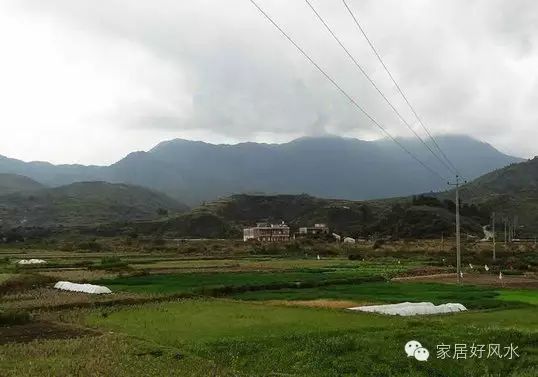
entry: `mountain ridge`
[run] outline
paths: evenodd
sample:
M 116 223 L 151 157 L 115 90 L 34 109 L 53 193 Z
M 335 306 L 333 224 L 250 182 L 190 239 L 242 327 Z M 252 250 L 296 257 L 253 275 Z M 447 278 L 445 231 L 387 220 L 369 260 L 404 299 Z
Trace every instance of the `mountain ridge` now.
M 216 144 L 180 139 L 164 141 L 147 151 L 132 152 L 110 166 L 59 165 L 37 162 L 26 163 L 15 159 L 0 158 L 0 172 L 22 174 L 48 186 L 64 185 L 78 181 L 105 181 L 113 183 L 126 183 L 145 187 L 162 192 L 191 206 L 222 197 L 247 192 L 257 192 L 291 194 L 309 193 L 313 196 L 357 200 L 410 195 L 414 193 L 443 190 L 445 182 L 430 174 L 389 140 L 366 141 L 353 138 L 344 138 L 332 135 L 319 137 L 305 137 L 281 144 L 246 143 L 232 144 Z M 464 174 L 470 179 L 523 159 L 503 154 L 490 145 L 465 136 L 451 135 L 436 138 L 438 142 L 457 167 L 461 167 Z M 443 167 L 418 141 L 404 138 L 399 141 L 435 170 L 442 171 Z
M 25 192 L 37 190 L 45 188 L 45 186 L 36 181 L 32 179 L 22 175 L 5 173 L 0 173 L 0 195 L 9 194 L 19 192 Z

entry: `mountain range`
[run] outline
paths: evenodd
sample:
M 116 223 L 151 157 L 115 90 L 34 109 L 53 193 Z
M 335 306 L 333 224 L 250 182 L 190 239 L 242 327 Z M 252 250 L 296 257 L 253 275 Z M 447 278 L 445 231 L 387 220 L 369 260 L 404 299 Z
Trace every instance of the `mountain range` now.
M 56 187 L 82 181 L 99 181 L 136 185 L 159 191 L 190 206 L 238 193 L 298 194 L 305 193 L 320 197 L 360 200 L 410 195 L 416 193 L 442 190 L 446 188 L 446 182 L 422 167 L 390 140 L 365 141 L 357 139 L 329 136 L 325 137 L 306 137 L 282 144 L 243 143 L 234 145 L 217 145 L 201 142 L 178 139 L 163 142 L 146 152 L 134 152 L 110 166 L 56 165 L 45 162 L 27 162 L 0 156 L 0 173 L 10 173 L 26 176 L 46 186 Z M 467 179 L 472 179 L 491 171 L 524 160 L 500 152 L 490 145 L 465 136 L 452 135 L 436 137 L 438 143 L 453 163 Z M 415 139 L 399 139 L 400 143 L 434 169 L 448 178 L 448 171 Z
M 294 195 L 238 194 L 208 202 L 189 211 L 187 207 L 162 193 L 138 186 L 103 182 L 80 182 L 50 188 L 21 175 L 0 174 L 0 228 L 37 227 L 51 228 L 85 226 L 87 230 L 105 231 L 111 234 L 144 234 L 183 237 L 235 238 L 240 236 L 242 227 L 261 221 L 277 222 L 284 221 L 293 228 L 318 223 L 327 223 L 333 231 L 350 236 L 368 236 L 374 234 L 407 238 L 437 237 L 441 234 L 450 235 L 454 230 L 454 190 L 403 197 L 361 201 L 320 198 L 305 194 Z M 493 171 L 462 185 L 460 192 L 462 201 L 461 211 L 463 232 L 482 236 L 482 226 L 489 223 L 491 213 L 496 211 L 499 230 L 504 217 L 519 217 L 517 236 L 533 237 L 538 231 L 538 157 L 531 160 L 513 164 Z

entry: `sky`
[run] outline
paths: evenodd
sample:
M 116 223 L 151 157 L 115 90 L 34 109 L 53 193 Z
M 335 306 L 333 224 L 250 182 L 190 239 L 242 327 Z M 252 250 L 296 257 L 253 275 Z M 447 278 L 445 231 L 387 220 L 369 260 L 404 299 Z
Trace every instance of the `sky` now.
M 322 76 L 256 9 L 249 0 L 204 0 L 188 1 L 166 0 L 0 0 L 0 155 L 26 160 L 41 160 L 56 163 L 110 164 L 135 150 L 147 150 L 164 139 L 183 138 L 217 143 L 258 142 L 285 142 L 301 136 L 337 135 L 372 140 L 385 136 Z M 538 2 L 532 0 L 403 0 L 347 0 L 390 70 L 432 134 L 466 134 L 490 143 L 503 152 L 522 157 L 537 155 L 538 117 Z M 257 0 L 258 4 L 392 136 L 413 136 L 318 21 L 304 0 Z M 409 111 L 340 0 L 309 0 L 414 130 L 425 138 L 425 133 Z

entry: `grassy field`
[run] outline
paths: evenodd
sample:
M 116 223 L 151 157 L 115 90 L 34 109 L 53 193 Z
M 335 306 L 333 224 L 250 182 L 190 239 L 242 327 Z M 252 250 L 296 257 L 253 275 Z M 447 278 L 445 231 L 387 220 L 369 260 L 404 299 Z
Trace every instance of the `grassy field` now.
M 297 286 L 313 284 L 345 282 L 355 279 L 378 277 L 382 280 L 383 276 L 358 269 L 353 271 L 327 270 L 317 270 L 290 272 L 241 272 L 231 273 L 227 272 L 207 273 L 192 273 L 134 276 L 112 279 L 98 280 L 96 283 L 105 285 L 116 291 L 122 291 L 142 293 L 192 293 L 221 288 L 257 287 L 268 289 L 272 287 L 279 288 L 287 286 Z
M 360 284 L 345 284 L 295 290 L 290 289 L 274 290 L 269 290 L 258 292 L 243 292 L 232 295 L 235 299 L 260 301 L 275 300 L 310 300 L 321 299 L 348 300 L 360 303 L 364 302 L 371 303 L 395 303 L 408 301 L 415 302 L 427 301 L 436 304 L 451 302 L 461 303 L 471 309 L 478 309 L 521 306 L 530 303 L 538 297 L 535 291 L 499 291 L 495 288 L 464 285 L 463 286 L 429 283 L 368 282 Z
M 499 299 L 507 301 L 521 302 L 530 304 L 534 305 L 538 305 L 538 292 L 535 290 L 504 290 L 499 292 Z
M 75 376 L 110 376 L 121 377 L 146 376 L 151 377 L 172 376 L 177 377 L 192 376 L 207 377 L 218 371 L 218 375 L 225 375 L 209 360 L 171 350 L 165 347 L 158 347 L 146 341 L 138 340 L 129 337 L 110 334 L 100 336 L 63 340 L 54 340 L 36 341 L 31 344 L 17 343 L 0 346 L 1 366 L 1 373 L 2 377 L 39 376 L 70 377 Z
M 411 280 L 389 281 L 393 277 L 450 272 L 450 266 L 443 264 L 442 257 L 431 253 L 393 256 L 382 255 L 351 260 L 341 256 L 333 257 L 266 255 L 214 257 L 164 253 L 70 252 L 13 250 L 4 253 L 4 270 L 0 275 L 1 309 L 24 313 L 31 323 L 0 327 L 0 376 L 334 376 L 491 376 L 529 377 L 538 375 L 538 291 L 530 289 L 507 289 L 496 286 L 480 286 L 417 282 Z M 396 317 L 346 311 L 346 307 L 369 303 L 394 303 L 403 301 L 459 302 L 470 308 L 469 312 L 438 316 Z M 454 343 L 515 345 L 520 358 L 498 358 L 438 359 L 436 345 Z M 99 283 L 111 288 L 114 294 L 97 297 L 80 293 L 61 292 L 50 288 L 56 279 Z M 404 344 L 414 338 L 430 350 L 430 360 L 421 363 L 404 355 Z M 12 261 L 24 256 L 47 259 L 50 265 L 27 269 L 16 268 Z
M 259 303 L 248 303 L 225 299 L 200 299 L 172 303 L 150 304 L 119 309 L 84 311 L 77 314 L 81 321 L 106 333 L 100 336 L 77 339 L 37 341 L 31 344 L 12 344 L 0 347 L 1 354 L 9 361 L 3 364 L 3 375 L 10 376 L 30 375 L 79 376 L 99 375 L 110 376 L 157 376 L 162 375 L 185 376 L 256 376 L 279 375 L 312 376 L 506 376 L 528 377 L 536 376 L 538 366 L 536 308 L 514 309 L 417 318 L 387 317 L 373 314 L 345 312 L 340 310 L 270 306 Z M 514 345 L 519 356 L 513 360 L 498 358 L 438 359 L 436 353 L 437 344 L 499 344 L 503 347 Z M 412 339 L 418 340 L 431 351 L 430 359 L 425 364 L 405 356 L 404 344 Z M 521 318 L 516 325 L 513 318 Z
M 515 309 L 497 312 L 483 312 L 422 318 L 399 318 L 326 309 L 280 307 L 226 300 L 190 300 L 177 303 L 150 305 L 105 313 L 91 313 L 86 319 L 92 325 L 106 328 L 160 345 L 187 352 L 211 360 L 239 375 L 265 375 L 281 373 L 292 375 L 333 376 L 350 375 L 373 376 L 391 375 L 398 376 L 480 376 L 491 370 L 492 375 L 506 376 L 510 375 L 533 376 L 537 373 L 538 357 L 536 350 L 536 327 L 538 320 L 531 317 L 537 308 Z M 521 357 L 516 360 L 489 359 L 441 360 L 433 355 L 428 363 L 422 364 L 407 358 L 403 351 L 404 344 L 410 339 L 418 339 L 434 353 L 437 344 L 463 343 L 517 345 Z M 514 327 L 513 318 L 524 318 L 523 322 Z

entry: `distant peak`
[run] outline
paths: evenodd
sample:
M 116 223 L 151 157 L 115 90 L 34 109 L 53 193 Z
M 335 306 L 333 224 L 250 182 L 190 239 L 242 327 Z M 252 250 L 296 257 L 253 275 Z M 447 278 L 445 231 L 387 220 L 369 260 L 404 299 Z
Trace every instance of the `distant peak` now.
M 297 138 L 289 142 L 288 144 L 298 143 L 319 142 L 330 142 L 332 143 L 337 142 L 363 142 L 365 141 L 360 139 L 349 137 L 344 137 L 336 135 L 330 134 L 325 135 L 315 136 L 305 136 Z
M 189 140 L 180 138 L 174 138 L 176 139 L 167 140 L 159 143 L 148 152 L 151 152 L 164 148 L 171 146 L 176 146 L 180 145 L 193 144 L 203 145 L 208 144 L 210 144 L 202 141 L 193 140 Z

